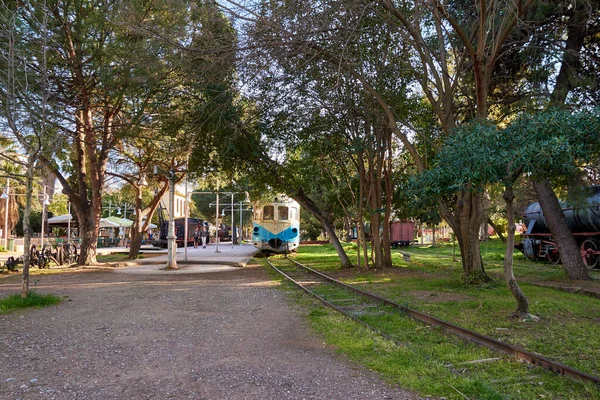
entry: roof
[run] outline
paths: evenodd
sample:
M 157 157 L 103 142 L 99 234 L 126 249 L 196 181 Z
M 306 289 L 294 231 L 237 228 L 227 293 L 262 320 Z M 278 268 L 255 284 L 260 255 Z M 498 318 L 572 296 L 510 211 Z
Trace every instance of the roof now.
M 56 225 L 66 227 L 70 220 L 72 228 L 77 225 L 77 221 L 72 215 L 68 214 L 64 214 L 47 219 L 48 225 Z M 119 220 L 130 221 L 130 225 L 120 225 L 125 222 L 118 222 L 110 220 L 106 218 L 101 218 L 100 223 L 100 228 L 114 228 L 122 226 L 131 226 L 132 221 L 115 217 L 111 217 Z

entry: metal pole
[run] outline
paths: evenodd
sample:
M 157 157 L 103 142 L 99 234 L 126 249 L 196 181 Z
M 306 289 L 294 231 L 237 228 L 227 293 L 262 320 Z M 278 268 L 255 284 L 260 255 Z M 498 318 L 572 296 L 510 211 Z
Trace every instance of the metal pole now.
M 174 222 L 174 207 L 175 177 L 175 171 L 170 169 L 168 178 L 169 180 L 169 213 L 168 236 L 167 238 L 168 242 L 168 256 L 167 269 L 178 269 L 176 261 L 176 240 Z
M 188 255 L 187 251 L 188 245 L 188 219 L 189 215 L 188 198 L 188 181 L 187 172 L 189 160 L 189 154 L 186 159 L 186 168 L 185 191 L 185 195 L 184 212 L 185 216 L 184 237 L 184 259 L 187 263 L 188 259 Z
M 8 227 L 9 207 L 9 200 L 10 196 L 9 192 L 10 184 L 10 180 L 11 179 L 7 178 L 6 195 L 6 205 L 5 214 L 4 235 L 4 247 L 5 251 L 8 251 Z
M 219 248 L 219 197 L 219 180 L 217 177 L 216 203 L 216 249 L 215 253 L 220 253 Z
M 239 214 L 240 218 L 239 229 L 239 238 L 238 238 L 240 247 L 242 244 L 242 234 L 243 230 L 242 223 L 243 225 L 242 216 L 242 201 L 240 201 Z
M 233 249 L 234 247 L 234 237 L 236 236 L 234 233 L 234 194 L 232 191 L 231 196 L 231 238 L 232 244 L 231 242 L 232 248 Z
M 44 226 L 46 210 L 46 186 L 44 185 L 43 191 L 43 195 L 42 206 L 43 204 L 42 211 L 41 231 L 41 242 L 40 249 L 43 249 L 44 241 Z
M 71 239 L 70 237 L 71 233 L 70 229 L 71 211 L 71 204 L 69 200 L 68 205 L 68 230 L 67 234 L 68 238 L 68 242 L 66 243 L 70 243 Z

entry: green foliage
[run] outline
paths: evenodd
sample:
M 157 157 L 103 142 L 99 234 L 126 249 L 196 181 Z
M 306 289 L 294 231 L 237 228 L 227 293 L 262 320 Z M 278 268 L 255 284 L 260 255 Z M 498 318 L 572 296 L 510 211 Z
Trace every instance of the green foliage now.
M 536 114 L 525 114 L 504 129 L 500 129 L 486 121 L 478 121 L 458 127 L 448 139 L 443 148 L 437 156 L 432 167 L 423 174 L 414 178 L 407 186 L 407 192 L 415 203 L 414 209 L 433 210 L 437 201 L 449 203 L 451 194 L 459 190 L 481 190 L 491 184 L 513 185 L 523 172 L 538 180 L 547 179 L 558 181 L 565 181 L 581 171 L 582 166 L 597 159 L 600 149 L 597 138 L 600 137 L 600 109 L 585 110 L 577 112 L 559 109 L 554 109 Z
M 51 294 L 40 294 L 33 290 L 28 293 L 27 297 L 23 298 L 18 294 L 13 295 L 0 299 L 0 314 L 6 314 L 17 309 L 29 308 L 33 307 L 38 308 L 48 306 L 55 305 L 61 302 L 60 298 Z
M 322 225 L 310 214 L 305 212 L 301 214 L 301 240 L 317 240 L 320 235 L 322 234 L 323 230 Z

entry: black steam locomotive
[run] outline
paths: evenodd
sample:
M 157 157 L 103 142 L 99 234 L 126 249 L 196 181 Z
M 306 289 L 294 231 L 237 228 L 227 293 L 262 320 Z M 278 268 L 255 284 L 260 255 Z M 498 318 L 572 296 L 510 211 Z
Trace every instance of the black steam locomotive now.
M 579 247 L 582 258 L 587 267 L 591 269 L 600 267 L 600 186 L 590 186 L 589 195 L 581 204 L 569 204 L 561 201 L 561 206 L 568 225 Z M 546 260 L 555 264 L 560 263 L 560 255 L 557 247 L 548 228 L 540 206 L 538 202 L 529 205 L 524 212 L 523 221 L 527 228 L 526 232 L 522 236 L 522 243 L 516 247 L 523 252 L 527 258 L 537 260 Z

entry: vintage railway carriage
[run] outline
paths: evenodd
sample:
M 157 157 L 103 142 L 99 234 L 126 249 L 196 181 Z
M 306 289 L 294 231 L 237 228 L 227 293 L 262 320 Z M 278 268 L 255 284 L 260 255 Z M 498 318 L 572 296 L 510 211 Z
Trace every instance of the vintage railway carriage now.
M 300 207 L 298 203 L 284 195 L 277 195 L 271 203 L 255 204 L 254 211 L 253 234 L 252 239 L 255 247 L 264 253 L 286 253 L 295 252 L 298 247 L 300 239 L 299 223 L 300 219 Z
M 414 221 L 402 220 L 391 221 L 390 228 L 390 240 L 392 248 L 403 247 L 408 246 L 412 244 L 414 239 L 415 225 Z
M 578 204 L 569 204 L 561 201 L 561 206 L 568 225 L 580 249 L 580 253 L 586 266 L 591 269 L 600 267 L 600 186 L 590 186 L 588 190 L 588 197 Z M 537 202 L 529 205 L 525 210 L 523 217 L 523 221 L 528 230 L 522 235 L 522 243 L 516 246 L 520 250 L 530 259 L 545 260 L 554 263 L 560 263 L 560 253 L 547 225 L 539 203 Z

